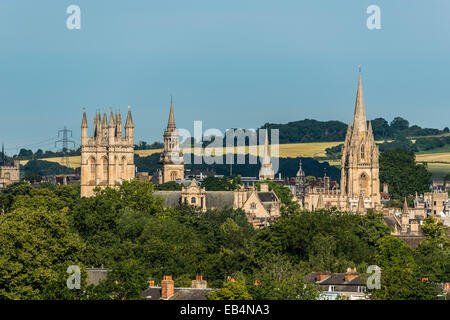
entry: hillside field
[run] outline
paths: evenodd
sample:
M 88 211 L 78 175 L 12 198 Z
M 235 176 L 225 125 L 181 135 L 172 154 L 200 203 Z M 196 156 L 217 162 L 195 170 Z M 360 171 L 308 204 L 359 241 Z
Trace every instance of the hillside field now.
M 326 157 L 325 149 L 331 147 L 341 144 L 342 142 L 319 142 L 315 143 L 303 143 L 283 144 L 279 145 L 279 156 L 283 158 L 292 157 L 290 158 L 301 157 Z M 450 173 L 450 152 L 432 152 L 428 153 L 418 153 L 416 156 L 416 160 L 420 162 L 427 163 L 429 169 L 433 175 L 433 179 L 437 180 L 441 179 L 445 174 Z M 238 154 L 246 153 L 257 154 L 257 147 L 250 147 L 234 147 L 234 153 L 240 153 Z M 142 157 L 148 156 L 152 154 L 161 152 L 163 149 L 153 149 L 149 150 L 138 150 L 134 152 Z M 81 156 L 73 156 L 69 158 L 69 166 L 72 168 L 80 167 L 81 161 Z M 61 157 L 52 158 L 40 159 L 47 161 L 55 162 L 62 164 L 63 162 Z M 330 160 L 322 159 L 321 162 L 327 161 L 331 165 L 340 166 L 340 160 Z M 218 155 L 217 149 L 213 151 L 211 148 L 205 148 L 206 152 L 213 155 Z M 183 148 L 183 153 L 191 153 L 192 149 Z M 24 165 L 29 161 L 27 160 L 22 160 L 19 164 Z M 200 153 L 200 149 L 196 148 L 194 153 L 198 154 Z M 263 146 L 257 146 L 261 148 L 260 153 L 262 155 Z M 276 151 L 271 155 L 276 156 Z M 227 151 L 224 147 L 223 152 Z

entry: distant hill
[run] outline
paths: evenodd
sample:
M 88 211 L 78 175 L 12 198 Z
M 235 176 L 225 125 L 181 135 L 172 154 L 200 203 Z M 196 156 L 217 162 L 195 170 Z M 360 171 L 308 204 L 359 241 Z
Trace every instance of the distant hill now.
M 310 119 L 303 120 L 282 124 L 266 123 L 260 129 L 279 129 L 279 140 L 280 144 L 306 142 L 320 142 L 343 141 L 346 133 L 348 124 L 338 121 L 321 121 Z M 449 132 L 449 128 L 440 129 L 422 128 L 416 125 L 410 126 L 408 121 L 400 117 L 396 117 L 393 121 L 389 122 L 382 118 L 376 118 L 371 121 L 375 140 L 393 139 L 400 136 L 409 137 L 429 136 L 438 135 Z

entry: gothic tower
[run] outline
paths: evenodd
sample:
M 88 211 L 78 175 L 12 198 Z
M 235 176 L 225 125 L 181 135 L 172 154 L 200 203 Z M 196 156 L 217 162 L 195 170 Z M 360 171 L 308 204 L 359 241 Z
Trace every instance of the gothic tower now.
M 266 129 L 265 132 L 265 139 L 264 152 L 260 170 L 259 173 L 259 180 L 269 180 L 267 179 L 273 180 L 274 178 L 274 171 L 272 167 L 271 158 L 269 154 L 268 133 L 268 129 Z
M 120 185 L 125 180 L 130 180 L 135 177 L 134 154 L 134 126 L 130 109 L 128 113 L 125 126 L 125 136 L 122 135 L 122 122 L 120 113 L 114 115 L 112 111 L 108 122 L 107 116 L 105 111 L 102 119 L 100 112 L 96 113 L 94 118 L 93 137 L 88 136 L 88 126 L 86 112 L 83 113 L 81 129 L 82 133 L 81 138 L 81 197 L 93 196 L 93 191 L 95 187 L 112 187 Z
M 178 131 L 175 124 L 173 106 L 173 102 L 171 101 L 170 111 L 169 116 L 168 125 L 164 132 L 164 150 L 160 157 L 160 162 L 159 160 L 160 168 L 158 174 L 158 182 L 159 184 L 180 179 L 180 180 L 184 180 L 184 161 L 182 152 L 180 151 L 179 142 L 179 136 Z
M 362 202 L 366 208 L 375 208 L 380 206 L 380 193 L 379 170 L 379 152 L 378 147 L 375 143 L 371 123 L 367 124 L 365 112 L 361 76 L 361 70 L 359 76 L 353 123 L 352 126 L 349 122 L 344 144 L 342 151 L 341 166 L 341 191 L 343 196 L 348 198 L 349 203 L 361 210 Z

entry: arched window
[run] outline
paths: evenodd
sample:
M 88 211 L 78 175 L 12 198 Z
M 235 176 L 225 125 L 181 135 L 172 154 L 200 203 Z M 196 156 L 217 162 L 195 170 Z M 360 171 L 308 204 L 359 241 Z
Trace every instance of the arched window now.
M 108 165 L 108 161 L 106 157 L 105 156 L 102 160 L 102 167 L 103 181 L 108 181 L 108 172 L 109 174 Z
M 196 199 L 197 198 L 193 197 L 191 199 L 191 204 L 195 204 L 196 203 Z
M 256 209 L 256 203 L 252 202 L 254 203 L 251 203 L 250 207 L 252 208 L 250 209 Z
M 88 180 L 93 181 L 97 180 L 96 179 L 96 163 L 95 159 L 91 157 L 91 158 L 88 159 Z
M 11 173 L 7 172 L 4 174 L 4 178 L 8 180 L 10 180 L 10 174 Z
M 171 172 L 171 175 L 170 176 L 172 181 L 175 181 L 177 177 L 177 176 L 176 172 Z
M 361 159 L 365 159 L 365 147 L 363 143 L 361 146 L 361 152 L 360 157 Z

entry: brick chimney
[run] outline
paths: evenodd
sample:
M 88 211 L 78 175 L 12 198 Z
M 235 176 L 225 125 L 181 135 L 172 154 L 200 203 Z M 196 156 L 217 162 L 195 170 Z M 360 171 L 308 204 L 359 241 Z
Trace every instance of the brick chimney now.
M 149 287 L 154 287 L 155 285 L 154 281 L 153 280 L 149 280 Z
M 330 273 L 328 272 L 321 272 L 316 275 L 316 282 L 319 282 L 324 280 L 330 276 Z
M 356 268 L 347 268 L 347 270 L 345 274 L 345 281 L 348 282 L 356 278 L 357 276 L 358 278 L 358 273 L 356 272 Z
M 206 289 L 207 287 L 207 281 L 205 280 L 203 280 L 203 276 L 202 275 L 198 276 L 197 274 L 196 279 L 197 280 L 192 280 L 192 288 Z
M 163 279 L 161 283 L 161 299 L 169 299 L 174 293 L 174 281 L 172 280 L 172 276 L 163 276 Z

